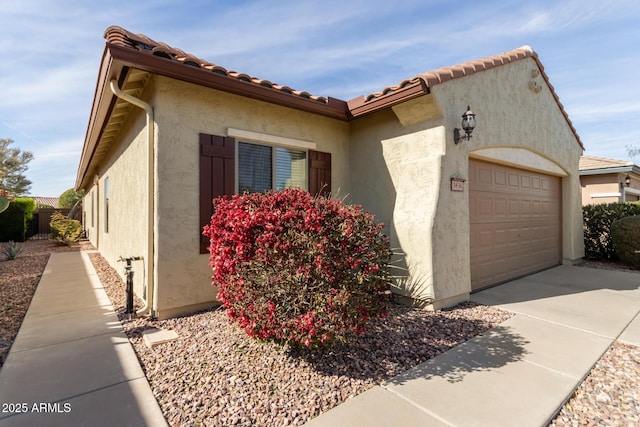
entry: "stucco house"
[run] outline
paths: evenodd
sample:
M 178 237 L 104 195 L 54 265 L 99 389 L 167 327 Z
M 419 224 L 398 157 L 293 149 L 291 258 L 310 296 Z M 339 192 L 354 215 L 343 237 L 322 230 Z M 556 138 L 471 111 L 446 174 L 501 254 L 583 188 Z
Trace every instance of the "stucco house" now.
M 148 303 L 141 312 L 164 319 L 210 305 L 216 300 L 201 227 L 209 221 L 213 196 L 293 185 L 361 204 L 386 224 L 393 248 L 401 248 L 400 261 L 406 269 L 405 277 L 397 280 L 395 291 L 416 305 L 437 308 L 467 300 L 472 291 L 563 263 L 572 263 L 584 256 L 578 161 L 584 149 L 535 52 L 529 47 L 417 75 L 372 94 L 347 101 L 314 95 L 226 69 L 144 36 L 109 26 L 76 182 L 76 190 L 85 189 L 83 205 L 87 237 L 122 275 L 122 264 L 115 264 L 119 256 L 142 256 L 142 261 L 134 262 L 135 292 Z M 467 105 L 476 113 L 477 123 L 471 139 L 456 139 Z
M 580 158 L 579 168 L 580 178 L 582 189 L 582 205 L 607 203 L 630 202 L 634 202 L 640 200 L 640 168 L 632 162 L 585 155 Z

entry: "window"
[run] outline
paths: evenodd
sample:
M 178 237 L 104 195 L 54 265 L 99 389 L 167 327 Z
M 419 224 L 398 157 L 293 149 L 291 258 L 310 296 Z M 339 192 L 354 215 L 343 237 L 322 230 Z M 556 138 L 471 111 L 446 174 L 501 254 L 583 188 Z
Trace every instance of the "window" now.
M 109 177 L 106 177 L 104 183 L 104 213 L 105 217 L 104 224 L 104 232 L 107 233 L 109 232 Z
M 92 190 L 91 195 L 91 227 L 95 227 L 95 220 L 94 222 L 95 215 L 94 210 L 95 212 L 95 190 Z
M 242 142 L 238 142 L 238 192 L 241 194 L 245 192 L 262 192 L 273 189 L 278 190 L 291 187 L 307 189 L 306 174 L 306 151 L 280 147 L 273 147 Z
M 295 144 L 305 148 L 292 147 L 291 141 L 284 138 L 274 138 L 265 140 L 275 145 L 265 145 L 236 141 L 235 137 L 199 134 L 200 160 L 199 172 L 200 176 L 199 192 L 200 200 L 200 222 L 198 232 L 200 239 L 200 253 L 207 253 L 208 240 L 202 235 L 202 228 L 209 223 L 213 210 L 212 199 L 223 195 L 230 196 L 237 192 L 262 192 L 270 189 L 279 190 L 289 187 L 303 188 L 314 194 L 328 195 L 331 191 L 331 154 L 317 151 L 302 144 Z

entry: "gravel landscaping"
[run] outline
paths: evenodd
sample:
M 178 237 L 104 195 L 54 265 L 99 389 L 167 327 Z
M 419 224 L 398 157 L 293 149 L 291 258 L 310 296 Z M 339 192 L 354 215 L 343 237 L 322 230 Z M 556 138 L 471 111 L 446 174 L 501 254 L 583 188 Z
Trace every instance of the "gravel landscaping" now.
M 17 244 L 22 249 L 16 260 L 6 260 L 0 254 L 0 366 L 3 365 L 29 306 L 47 262 L 51 253 L 69 251 L 80 251 L 80 246 L 61 246 L 51 240 L 35 240 Z M 0 243 L 1 246 L 7 243 Z
M 577 388 L 572 397 L 563 407 L 551 425 L 559 427 L 572 426 L 640 426 L 640 347 L 633 346 L 615 342 L 596 364 L 583 383 Z
M 372 321 L 363 335 L 349 344 L 337 346 L 329 350 L 297 350 L 256 342 L 229 322 L 223 309 L 213 309 L 185 317 L 161 321 L 142 319 L 126 320 L 124 313 L 124 296 L 122 281 L 99 254 L 90 254 L 92 261 L 133 345 L 162 410 L 170 425 L 243 426 L 277 426 L 300 425 L 360 393 L 481 333 L 511 317 L 509 313 L 485 306 L 467 303 L 453 309 L 435 312 L 413 309 L 390 303 L 388 318 Z M 149 349 L 144 343 L 141 333 L 151 327 L 176 331 L 180 339 Z
M 328 352 L 282 348 L 253 341 L 229 322 L 223 310 L 213 309 L 185 317 L 161 321 L 144 319 L 124 320 L 124 285 L 118 274 L 98 254 L 90 253 L 90 257 L 135 349 L 155 395 L 169 424 L 173 426 L 221 426 L 225 425 L 264 426 L 302 425 L 308 420 L 375 385 L 439 354 L 506 320 L 511 314 L 489 307 L 467 303 L 450 310 L 431 312 L 410 309 L 390 303 L 388 318 L 371 322 L 366 333 L 351 344 L 336 346 Z M 617 342 L 607 351 L 550 425 L 555 426 L 609 425 L 614 426 L 640 425 L 640 348 Z M 0 364 L 4 360 L 30 302 L 50 253 L 90 248 L 86 242 L 77 247 L 68 248 L 49 241 L 31 241 L 25 243 L 18 259 L 11 261 L 0 260 Z M 143 343 L 142 332 L 151 328 L 169 329 L 178 333 L 180 339 L 150 349 Z M 621 268 L 616 263 L 584 263 L 595 268 Z

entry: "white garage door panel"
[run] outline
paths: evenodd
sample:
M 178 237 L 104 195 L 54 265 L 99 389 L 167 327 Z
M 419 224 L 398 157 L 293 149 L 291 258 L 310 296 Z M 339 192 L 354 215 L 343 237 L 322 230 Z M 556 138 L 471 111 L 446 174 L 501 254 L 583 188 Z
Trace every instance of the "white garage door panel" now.
M 471 273 L 472 289 L 475 290 L 550 267 L 558 265 L 561 259 L 561 195 L 560 178 L 508 167 L 474 160 L 470 160 L 469 171 Z

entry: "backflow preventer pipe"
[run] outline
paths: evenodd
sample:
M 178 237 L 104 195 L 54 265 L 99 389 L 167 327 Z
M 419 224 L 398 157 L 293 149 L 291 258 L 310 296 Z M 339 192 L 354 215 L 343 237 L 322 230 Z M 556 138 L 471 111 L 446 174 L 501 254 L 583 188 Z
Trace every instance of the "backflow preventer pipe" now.
M 134 309 L 134 304 L 133 277 L 134 273 L 132 269 L 132 261 L 136 261 L 144 259 L 141 257 L 125 257 L 120 256 L 117 261 L 120 262 L 126 262 L 125 270 L 126 280 L 126 303 L 125 313 L 131 321 L 135 314 Z

